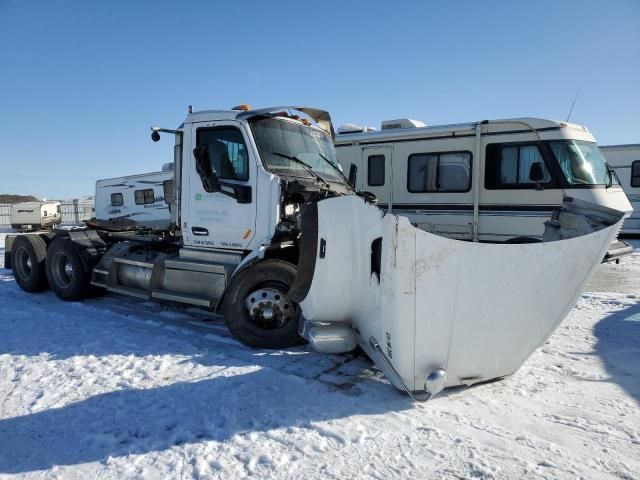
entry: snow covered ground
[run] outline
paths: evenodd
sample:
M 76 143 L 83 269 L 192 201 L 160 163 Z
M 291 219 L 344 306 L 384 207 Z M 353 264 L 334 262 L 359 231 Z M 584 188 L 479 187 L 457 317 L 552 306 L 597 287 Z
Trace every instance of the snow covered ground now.
M 127 478 L 340 478 L 634 478 L 640 477 L 640 291 L 633 290 L 640 275 L 639 253 L 617 265 L 602 266 L 603 276 L 616 272 L 632 281 L 616 284 L 596 279 L 558 331 L 515 375 L 502 381 L 444 392 L 428 403 L 414 403 L 388 385 L 363 355 L 323 356 L 302 348 L 273 352 L 250 350 L 231 340 L 217 320 L 197 310 L 162 307 L 152 303 L 110 295 L 78 303 L 63 303 L 50 293 L 27 295 L 17 287 L 9 270 L 0 268 L 0 478 L 122 479 Z M 0 233 L 0 263 L 3 259 L 4 234 Z

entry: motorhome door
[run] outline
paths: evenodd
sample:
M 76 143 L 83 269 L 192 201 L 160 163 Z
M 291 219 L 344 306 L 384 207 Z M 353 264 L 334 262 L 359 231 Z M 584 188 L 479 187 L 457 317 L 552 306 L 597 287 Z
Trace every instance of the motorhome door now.
M 369 191 L 375 194 L 378 198 L 379 206 L 391 212 L 393 201 L 393 184 L 392 153 L 393 147 L 389 146 L 383 147 L 364 147 L 362 151 L 362 174 L 359 173 L 361 190 Z

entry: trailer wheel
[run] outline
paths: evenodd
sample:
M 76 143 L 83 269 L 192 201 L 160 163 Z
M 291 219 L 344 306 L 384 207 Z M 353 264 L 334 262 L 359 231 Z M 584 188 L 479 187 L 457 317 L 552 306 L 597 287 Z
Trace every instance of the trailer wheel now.
M 262 261 L 236 274 L 227 290 L 222 309 L 225 322 L 232 335 L 243 344 L 251 347 L 274 349 L 290 347 L 302 343 L 303 339 L 298 334 L 298 323 L 300 312 L 298 305 L 286 296 L 296 276 L 296 266 L 281 260 L 271 259 Z
M 63 300 L 70 301 L 80 300 L 86 296 L 89 286 L 90 272 L 86 267 L 82 259 L 81 254 L 77 246 L 68 238 L 58 237 L 53 240 L 48 250 L 46 260 L 46 272 L 51 288 L 58 297 Z
M 41 292 L 47 289 L 47 281 L 45 264 L 45 260 L 47 247 L 45 242 L 38 235 L 19 235 L 14 242 L 11 251 L 11 264 L 15 279 L 22 290 L 31 293 Z

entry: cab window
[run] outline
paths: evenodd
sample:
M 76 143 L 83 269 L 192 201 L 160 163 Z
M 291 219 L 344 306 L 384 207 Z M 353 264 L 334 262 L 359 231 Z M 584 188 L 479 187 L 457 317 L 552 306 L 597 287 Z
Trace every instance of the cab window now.
M 219 178 L 237 180 L 248 180 L 249 176 L 249 169 L 247 149 L 241 132 L 237 128 L 231 127 L 220 127 L 216 128 L 198 128 L 196 134 L 196 140 L 198 146 L 206 144 L 211 164 Z
M 538 164 L 542 171 L 542 180 L 539 184 L 546 185 L 551 183 L 552 178 L 539 147 L 537 144 L 491 144 L 487 146 L 485 168 L 485 188 L 490 189 L 535 189 L 536 182 L 532 181 L 530 176 L 533 164 Z

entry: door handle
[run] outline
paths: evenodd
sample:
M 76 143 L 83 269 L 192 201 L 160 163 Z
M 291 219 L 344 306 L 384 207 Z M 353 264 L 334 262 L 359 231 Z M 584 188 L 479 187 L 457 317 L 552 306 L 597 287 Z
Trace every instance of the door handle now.
M 192 234 L 198 236 L 205 236 L 209 235 L 209 233 L 208 229 L 201 227 L 191 227 Z

